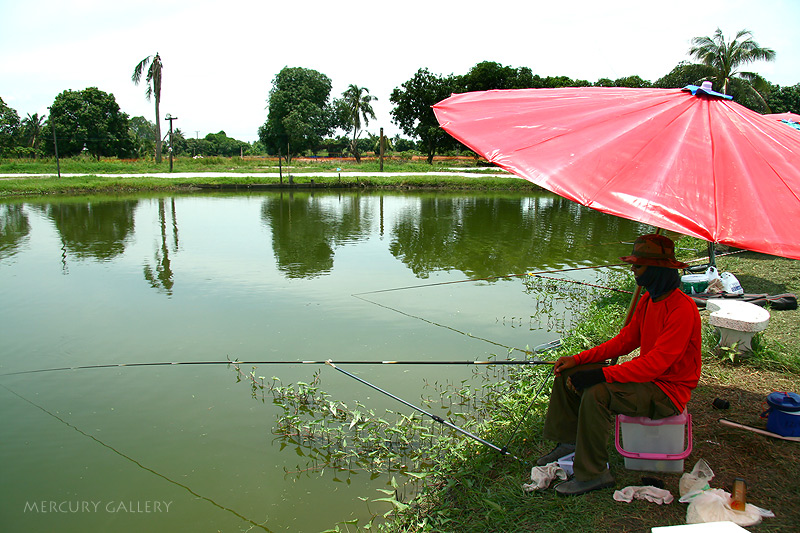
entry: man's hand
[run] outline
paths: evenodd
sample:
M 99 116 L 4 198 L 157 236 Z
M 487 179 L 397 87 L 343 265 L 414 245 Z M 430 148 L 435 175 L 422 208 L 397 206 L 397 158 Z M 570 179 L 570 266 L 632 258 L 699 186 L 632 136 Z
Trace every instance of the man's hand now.
M 569 384 L 572 390 L 582 391 L 595 385 L 606 381 L 602 367 L 597 369 L 583 370 L 574 372 L 568 379 Z
M 577 366 L 574 356 L 563 356 L 556 361 L 554 365 L 554 373 L 556 376 L 560 376 L 561 372 L 570 368 Z

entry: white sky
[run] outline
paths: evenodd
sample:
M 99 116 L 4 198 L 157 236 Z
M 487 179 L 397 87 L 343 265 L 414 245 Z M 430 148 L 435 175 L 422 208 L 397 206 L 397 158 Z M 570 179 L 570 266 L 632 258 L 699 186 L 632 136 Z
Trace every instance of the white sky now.
M 778 52 L 776 62 L 755 64 L 748 68 L 781 86 L 800 83 L 800 0 L 735 0 L 660 2 L 645 0 L 523 0 L 461 1 L 411 0 L 392 2 L 345 0 L 246 1 L 242 0 L 0 0 L 0 97 L 21 116 L 45 113 L 59 92 L 95 86 L 114 95 L 124 113 L 154 120 L 154 104 L 145 99 L 145 85 L 135 86 L 129 78 L 139 60 L 159 52 L 164 65 L 161 108 L 162 120 L 169 112 L 186 136 L 203 136 L 223 130 L 231 137 L 250 142 L 257 139 L 257 129 L 266 119 L 266 102 L 273 78 L 284 66 L 312 68 L 332 79 L 331 97 L 339 97 L 350 83 L 368 88 L 379 100 L 373 104 L 377 117 L 366 129 L 376 134 L 381 126 L 389 136 L 400 132 L 390 118 L 389 94 L 423 67 L 436 74 L 463 74 L 480 61 L 494 61 L 513 68 L 526 66 L 541 76 L 560 75 L 589 80 L 637 75 L 654 82 L 687 57 L 691 37 L 712 35 L 718 26 L 729 39 L 740 29 L 751 29 L 757 42 Z

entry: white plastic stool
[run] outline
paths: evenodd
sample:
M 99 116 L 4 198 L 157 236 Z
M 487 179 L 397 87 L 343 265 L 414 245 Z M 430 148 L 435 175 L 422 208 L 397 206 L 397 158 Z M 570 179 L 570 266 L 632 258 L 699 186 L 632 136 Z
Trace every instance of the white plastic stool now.
M 710 311 L 709 323 L 719 331 L 720 335 L 718 346 L 731 347 L 735 346 L 740 354 L 747 354 L 752 352 L 751 340 L 755 333 L 765 330 L 769 322 L 770 315 L 767 310 L 754 304 L 746 302 L 720 299 L 708 299 L 706 308 Z
M 692 430 L 691 415 L 685 410 L 680 414 L 656 420 L 645 417 L 633 417 L 617 414 L 615 422 L 615 444 L 618 451 L 625 459 L 625 468 L 631 470 L 641 470 L 659 472 L 682 472 L 684 465 L 684 459 L 689 456 L 692 450 Z M 625 448 L 620 440 L 621 435 Z

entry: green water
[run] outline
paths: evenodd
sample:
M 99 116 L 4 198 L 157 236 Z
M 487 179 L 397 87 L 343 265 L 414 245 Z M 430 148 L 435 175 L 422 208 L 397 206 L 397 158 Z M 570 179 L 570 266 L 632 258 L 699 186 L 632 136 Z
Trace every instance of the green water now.
M 279 410 L 269 402 L 252 399 L 247 383 L 237 383 L 235 371 L 223 365 L 126 367 L 10 374 L 32 370 L 107 364 L 179 361 L 270 360 L 483 360 L 494 355 L 523 357 L 519 351 L 557 339 L 573 318 L 575 309 L 568 299 L 547 296 L 548 289 L 526 290 L 521 273 L 619 262 L 634 237 L 649 228 L 597 213 L 548 194 L 350 193 L 273 193 L 265 194 L 51 198 L 0 203 L 0 454 L 0 528 L 5 531 L 320 531 L 346 520 L 371 516 L 362 498 L 379 498 L 389 478 L 354 474 L 346 483 L 332 472 L 301 473 L 309 467 L 292 447 L 281 450 L 273 429 Z M 259 365 L 258 374 L 288 382 L 307 381 L 319 370 L 323 389 L 337 399 L 403 412 L 404 407 L 325 365 Z M 474 376 L 470 367 L 377 365 L 346 369 L 412 402 L 419 400 L 426 380 L 456 381 Z M 551 276 L 596 283 L 600 270 L 576 270 Z M 587 287 L 558 282 L 579 295 Z

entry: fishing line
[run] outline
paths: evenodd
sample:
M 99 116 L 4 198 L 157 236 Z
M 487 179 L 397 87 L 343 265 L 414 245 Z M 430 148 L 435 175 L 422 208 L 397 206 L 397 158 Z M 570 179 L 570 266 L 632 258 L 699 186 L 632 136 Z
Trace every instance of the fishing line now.
M 531 351 L 510 346 L 465 332 L 451 326 L 443 324 L 415 315 L 406 312 L 390 306 L 373 301 L 356 294 L 350 296 L 352 296 L 366 302 L 388 310 L 393 311 L 407 317 L 419 320 L 429 324 L 449 330 L 465 336 L 486 342 L 490 344 L 504 348 L 510 352 L 512 351 L 516 351 L 527 354 Z M 383 291 L 375 291 L 379 292 Z M 361 293 L 365 294 L 369 293 Z
M 289 365 L 298 365 L 302 364 L 319 365 L 327 364 L 327 360 L 276 360 L 242 361 L 229 359 L 222 361 L 197 361 L 161 362 L 116 363 L 40 369 L 12 372 L 0 374 L 0 377 L 16 375 L 77 370 L 134 367 L 149 367 L 191 365 L 254 365 L 258 364 Z M 553 365 L 554 361 L 527 359 L 525 360 L 454 360 L 448 361 L 426 360 L 411 360 L 407 361 L 397 360 L 381 360 L 377 361 L 359 360 L 342 360 L 337 362 L 341 364 L 366 365 L 386 365 L 390 364 L 403 365 Z M 560 346 L 560 339 L 538 346 L 528 353 L 538 353 Z
M 529 274 L 530 276 L 553 281 L 562 281 L 586 286 L 590 287 L 628 294 L 633 294 L 632 291 L 611 287 L 604 286 L 581 281 L 564 278 L 559 278 L 537 274 Z
M 78 427 L 68 422 L 62 418 L 4 385 L 0 384 L 5 389 L 27 403 L 37 408 L 58 421 L 82 435 L 94 441 L 117 455 L 134 464 L 138 467 L 157 476 L 170 483 L 185 490 L 196 498 L 201 499 L 210 503 L 219 509 L 225 511 L 250 524 L 265 531 L 270 532 L 268 528 L 240 514 L 234 510 L 219 504 L 213 500 L 196 492 L 187 486 L 164 475 L 144 465 L 135 459 L 118 450 L 94 436 L 85 432 Z
M 508 455 L 523 464 L 521 459 L 507 451 L 507 450 L 489 442 L 474 434 L 454 424 L 448 420 L 427 411 L 353 374 L 337 366 L 330 360 L 325 363 L 340 372 L 403 404 L 411 408 L 441 424 L 446 426 L 488 447 L 497 451 L 502 455 Z
M 622 266 L 627 266 L 626 263 L 595 265 L 580 267 L 575 267 L 531 272 L 527 272 L 523 274 L 512 274 L 497 276 L 492 276 L 481 278 L 473 278 L 416 285 L 369 291 L 353 294 L 351 295 L 357 297 L 361 295 L 372 294 L 422 288 L 444 285 L 472 282 L 496 280 L 515 277 L 522 277 L 532 275 L 545 274 L 592 269 Z

